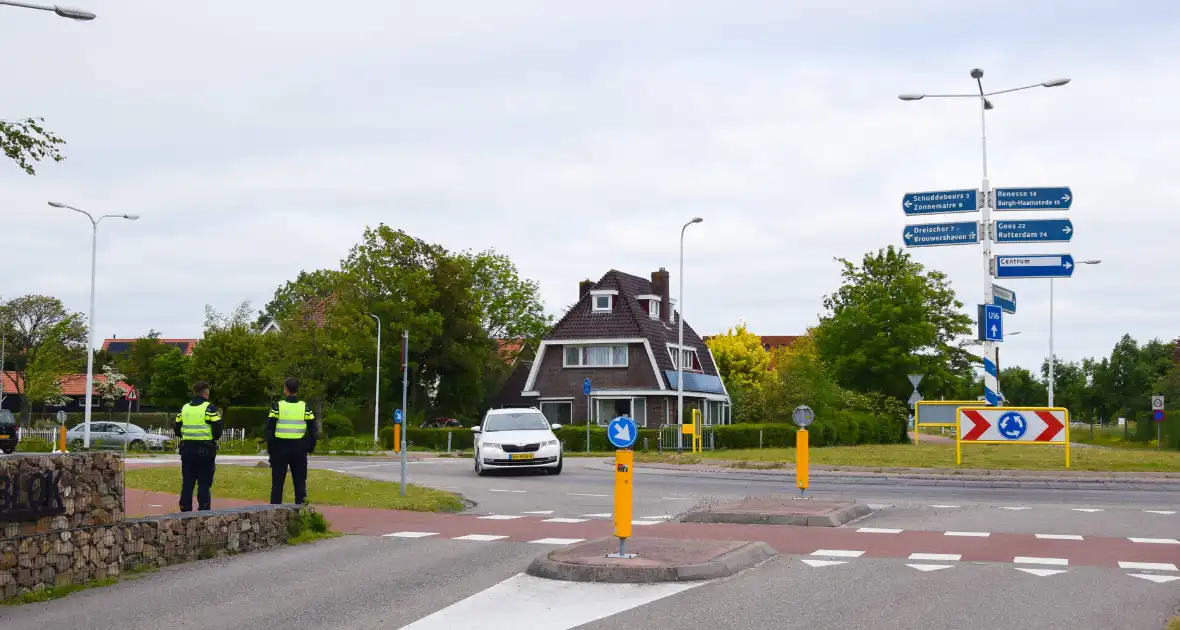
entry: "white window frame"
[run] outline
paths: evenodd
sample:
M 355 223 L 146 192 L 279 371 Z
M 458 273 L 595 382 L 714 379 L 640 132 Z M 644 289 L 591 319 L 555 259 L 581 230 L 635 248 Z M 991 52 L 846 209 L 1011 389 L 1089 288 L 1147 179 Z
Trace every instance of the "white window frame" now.
M 593 421 L 596 426 L 606 426 L 613 418 L 603 418 L 599 412 L 599 401 L 606 400 L 629 400 L 631 407 L 629 417 L 636 422 L 637 427 L 642 428 L 647 428 L 647 421 L 646 396 L 618 395 L 607 394 L 603 395 L 592 395 L 591 409 L 595 417 Z M 637 405 L 643 408 L 645 412 L 644 417 L 642 422 L 635 419 L 635 410 Z
M 591 298 L 591 306 L 592 312 L 603 313 L 613 311 L 615 298 L 618 294 L 618 291 L 613 289 L 598 289 L 589 291 Z M 606 297 L 607 307 L 599 307 L 599 298 Z
M 556 423 L 560 424 L 569 425 L 573 425 L 573 399 L 567 397 L 565 398 L 543 398 L 539 399 L 537 407 L 540 412 L 544 415 L 543 408 L 546 405 L 554 405 L 563 404 L 568 405 L 570 410 L 568 422 L 562 423 L 559 419 L 559 421 L 550 420 L 547 415 L 546 418 L 552 424 Z
M 682 352 L 686 351 L 694 357 L 693 364 L 683 367 L 684 371 L 695 372 L 703 372 L 703 364 L 701 364 L 698 350 L 690 346 L 681 346 L 677 344 L 668 343 L 667 346 L 670 359 L 675 369 L 679 367 L 677 363 L 678 359 L 678 353 L 673 350 Z
M 647 301 L 647 308 L 650 319 L 660 320 L 660 315 L 662 299 L 659 295 L 649 294 L 636 295 L 636 299 L 640 301 Z
M 567 345 L 563 347 L 562 354 L 563 368 L 629 368 L 630 350 L 629 345 L 623 344 L 588 344 L 586 345 Z M 589 348 L 609 348 L 610 364 L 586 364 L 586 350 Z M 578 350 L 579 361 L 576 363 L 571 363 L 569 350 L 574 348 Z M 619 348 L 623 348 L 623 364 L 614 363 L 616 352 Z

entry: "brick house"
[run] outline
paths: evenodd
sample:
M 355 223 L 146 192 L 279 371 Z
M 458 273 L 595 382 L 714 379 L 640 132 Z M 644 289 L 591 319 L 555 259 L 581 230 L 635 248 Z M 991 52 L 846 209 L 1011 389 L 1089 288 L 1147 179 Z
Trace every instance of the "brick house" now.
M 60 381 L 62 392 L 71 399 L 65 407 L 44 407 L 36 404 L 34 411 L 52 411 L 63 410 L 69 412 L 79 412 L 85 409 L 86 373 L 76 373 L 63 376 Z M 17 413 L 22 409 L 23 401 L 24 384 L 17 372 L 13 371 L 0 372 L 0 381 L 2 381 L 3 399 L 0 403 L 0 407 Z M 130 405 L 133 410 L 138 410 L 138 400 L 128 400 L 127 396 L 134 391 L 137 399 L 139 392 L 131 385 L 121 381 L 117 386 L 124 391 L 124 397 L 117 402 L 112 411 L 125 413 Z M 97 373 L 92 376 L 96 387 L 92 394 L 92 411 L 107 411 L 98 395 L 97 384 L 105 382 L 105 375 Z
M 650 280 L 611 269 L 597 283 L 589 280 L 579 283 L 579 298 L 539 344 L 521 389 L 496 397 L 506 407 L 521 403 L 538 407 L 554 423 L 585 424 L 587 420 L 602 425 L 619 415 L 629 415 L 639 426 L 654 427 L 677 423 L 677 357 L 684 357 L 684 418 L 691 419 L 691 409 L 701 409 L 705 424 L 730 423 L 730 399 L 708 348 L 694 330 L 685 322 L 683 353 L 678 345 L 677 315 L 669 295 L 669 274 L 664 268 L 652 273 Z M 583 380 L 590 377 L 592 389 L 589 399 L 582 394 Z M 510 379 L 507 388 L 521 387 L 518 380 Z

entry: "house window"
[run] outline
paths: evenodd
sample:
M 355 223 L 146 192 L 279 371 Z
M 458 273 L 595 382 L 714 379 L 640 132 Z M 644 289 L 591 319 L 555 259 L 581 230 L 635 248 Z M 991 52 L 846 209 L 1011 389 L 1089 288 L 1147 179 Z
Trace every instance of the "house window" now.
M 551 424 L 557 424 L 568 425 L 572 424 L 572 401 L 568 400 L 540 400 L 540 411 Z
M 613 289 L 590 290 L 592 305 L 593 312 L 611 312 L 613 309 L 613 302 L 614 298 L 619 292 Z
M 603 346 L 565 346 L 563 367 L 628 367 L 628 345 L 605 345 Z
M 648 303 L 648 307 L 649 317 L 653 319 L 659 319 L 660 315 L 660 302 L 655 300 L 649 300 Z
M 613 296 L 609 295 L 596 295 L 594 298 L 594 310 L 599 312 L 612 310 L 612 300 Z
M 616 417 L 625 416 L 632 418 L 638 427 L 646 427 L 646 399 L 641 397 L 628 398 L 596 398 L 594 407 L 595 413 L 595 422 L 600 426 L 605 426 Z
M 668 349 L 673 366 L 678 366 L 677 361 L 682 358 L 682 366 L 684 370 L 689 370 L 702 371 L 700 365 L 696 350 L 692 348 L 685 348 L 682 354 L 677 346 L 669 344 Z

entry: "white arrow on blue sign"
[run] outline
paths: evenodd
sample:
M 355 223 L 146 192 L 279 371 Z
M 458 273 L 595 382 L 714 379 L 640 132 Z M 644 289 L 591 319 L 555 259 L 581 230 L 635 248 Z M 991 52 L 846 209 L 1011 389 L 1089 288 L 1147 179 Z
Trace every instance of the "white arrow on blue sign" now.
M 583 382 L 582 391 L 584 395 L 589 396 L 592 390 L 591 378 L 585 378 Z
M 906 247 L 922 247 L 956 245 L 975 244 L 979 242 L 979 236 L 978 223 L 974 221 L 961 222 L 923 224 L 906 226 L 903 232 L 903 239 Z
M 999 306 L 993 305 L 980 305 L 980 339 L 986 341 L 1003 342 L 1003 327 L 1002 310 Z
M 1002 310 L 1010 314 L 1015 314 L 1016 310 L 1016 295 L 1014 291 L 998 285 L 992 284 L 992 290 L 993 298 L 992 303 L 1001 307 Z
M 626 416 L 615 417 L 608 425 L 607 430 L 608 438 L 612 445 L 619 449 L 626 449 L 631 447 L 637 439 L 637 429 L 636 425 L 632 419 Z
M 998 255 L 994 257 L 995 278 L 1071 278 L 1075 264 L 1072 256 L 1068 254 L 1054 254 L 1052 255 L 1030 255 L 1018 256 Z
M 1013 210 L 1031 211 L 1038 210 L 1065 210 L 1071 207 L 1073 199 L 1072 190 L 1068 187 L 1029 187 L 1027 188 L 995 188 L 994 193 L 994 209 L 998 211 Z
M 978 189 L 967 189 L 963 190 L 936 191 L 905 193 L 902 202 L 903 211 L 907 215 L 919 215 L 974 212 L 978 210 L 980 205 L 980 194 Z
M 1072 221 L 1068 219 L 1048 219 L 1044 220 L 1010 221 L 995 221 L 995 240 L 1000 243 L 1035 242 L 1070 242 L 1074 230 Z
M 402 424 L 404 420 L 404 415 L 402 409 L 396 409 L 394 413 L 394 418 L 395 424 Z

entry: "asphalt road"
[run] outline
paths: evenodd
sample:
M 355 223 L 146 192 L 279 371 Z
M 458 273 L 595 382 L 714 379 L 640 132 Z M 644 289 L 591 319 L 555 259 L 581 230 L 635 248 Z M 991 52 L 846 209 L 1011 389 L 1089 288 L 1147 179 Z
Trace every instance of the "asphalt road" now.
M 1079 567 L 1037 576 L 1003 563 L 952 563 L 937 571 L 919 571 L 904 560 L 857 558 L 813 566 L 800 557 L 781 556 L 733 577 L 715 582 L 642 586 L 552 582 L 521 575 L 530 560 L 545 548 L 521 543 L 350 537 L 234 558 L 182 565 L 113 586 L 80 592 L 55 602 L 0 609 L 0 623 L 4 628 L 146 630 L 181 628 L 195 630 L 328 630 L 398 628 L 417 630 L 476 628 L 483 630 L 643 629 L 755 628 L 786 629 L 909 628 L 913 630 L 993 630 L 997 628 L 1159 630 L 1180 602 L 1178 583 L 1161 584 L 1129 576 L 1117 569 Z

